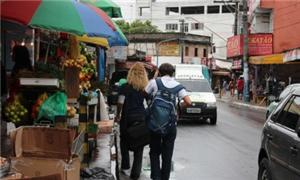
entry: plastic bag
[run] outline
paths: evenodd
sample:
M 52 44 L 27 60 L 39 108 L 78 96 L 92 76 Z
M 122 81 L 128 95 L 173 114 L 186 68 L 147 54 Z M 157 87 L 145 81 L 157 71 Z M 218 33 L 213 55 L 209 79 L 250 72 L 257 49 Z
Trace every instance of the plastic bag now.
M 61 92 L 57 92 L 48 98 L 42 105 L 39 110 L 39 114 L 37 119 L 40 120 L 41 118 L 45 118 L 54 122 L 55 116 L 65 116 L 67 112 L 67 106 L 66 108 L 67 101 L 67 97 L 65 93 Z

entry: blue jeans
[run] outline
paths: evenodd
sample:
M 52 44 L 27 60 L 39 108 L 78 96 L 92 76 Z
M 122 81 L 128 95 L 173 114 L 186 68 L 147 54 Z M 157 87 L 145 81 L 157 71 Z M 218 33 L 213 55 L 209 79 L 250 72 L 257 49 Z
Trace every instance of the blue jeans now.
M 176 137 L 177 131 L 176 127 L 173 127 L 168 134 L 164 135 L 162 135 L 151 132 L 150 148 L 150 152 L 151 172 L 151 179 L 156 180 L 169 180 L 171 168 L 172 158 L 174 148 L 174 144 Z M 160 167 L 160 164 L 160 154 L 162 157 L 162 163 Z

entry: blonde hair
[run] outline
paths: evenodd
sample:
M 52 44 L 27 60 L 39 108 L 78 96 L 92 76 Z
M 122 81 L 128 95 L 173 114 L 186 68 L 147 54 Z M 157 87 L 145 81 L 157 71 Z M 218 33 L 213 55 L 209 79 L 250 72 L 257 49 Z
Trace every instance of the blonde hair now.
M 127 78 L 128 84 L 132 85 L 133 88 L 139 91 L 144 89 L 147 85 L 148 83 L 148 79 L 146 71 L 142 63 L 137 62 L 137 63 L 134 64 L 129 71 L 128 74 Z

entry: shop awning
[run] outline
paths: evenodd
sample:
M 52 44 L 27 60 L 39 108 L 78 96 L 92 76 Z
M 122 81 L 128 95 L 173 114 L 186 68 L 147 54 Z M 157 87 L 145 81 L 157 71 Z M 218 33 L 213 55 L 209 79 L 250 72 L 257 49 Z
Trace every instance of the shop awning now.
M 285 55 L 281 54 L 271 54 L 273 55 L 259 56 L 251 56 L 249 59 L 249 63 L 252 64 L 258 64 L 256 65 L 263 64 L 283 64 L 283 56 Z
M 109 44 L 106 38 L 95 37 L 81 36 L 76 36 L 77 41 L 88 43 L 99 45 L 103 47 L 108 48 L 109 46 Z
M 230 76 L 230 72 L 226 71 L 213 71 L 213 75 L 222 76 Z

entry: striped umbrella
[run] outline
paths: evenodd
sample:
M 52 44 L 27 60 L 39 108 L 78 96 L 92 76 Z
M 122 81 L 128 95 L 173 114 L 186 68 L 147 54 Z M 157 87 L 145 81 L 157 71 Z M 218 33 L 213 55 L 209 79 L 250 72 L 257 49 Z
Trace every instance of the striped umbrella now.
M 103 18 L 103 15 L 100 15 L 101 10 L 95 11 L 95 8 L 82 3 L 80 3 L 74 0 L 64 0 L 60 1 L 56 0 L 28 0 L 24 1 L 16 0 L 6 0 L 1 2 L 1 19 L 5 20 L 14 21 L 27 25 L 34 28 L 39 28 L 64 32 L 66 32 L 82 36 L 82 35 L 103 37 L 107 38 L 116 36 L 113 23 L 108 20 Z
M 90 4 L 96 7 L 101 9 L 105 12 L 111 17 L 113 18 L 117 18 L 122 17 L 121 8 L 116 4 L 113 1 L 109 0 L 79 0 L 82 2 Z

